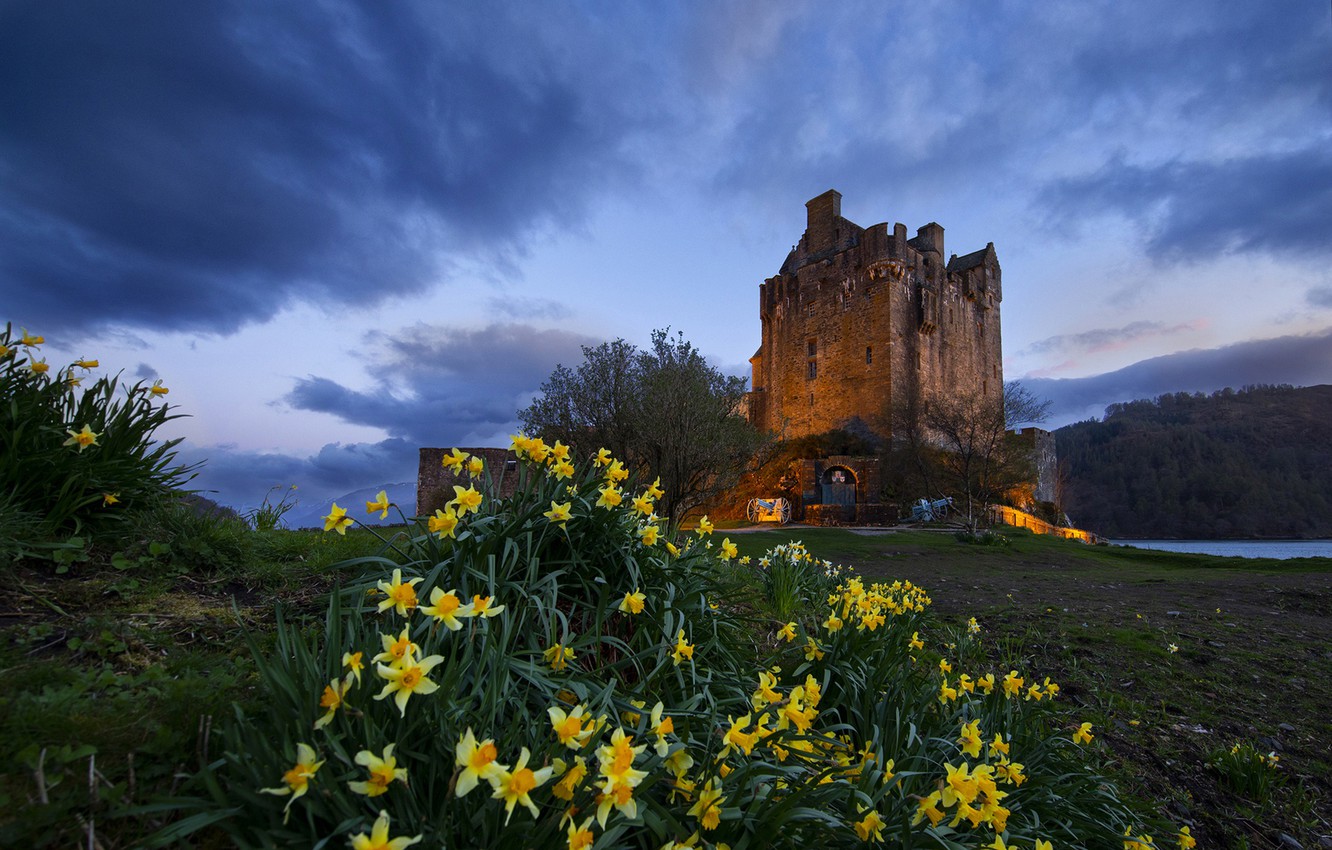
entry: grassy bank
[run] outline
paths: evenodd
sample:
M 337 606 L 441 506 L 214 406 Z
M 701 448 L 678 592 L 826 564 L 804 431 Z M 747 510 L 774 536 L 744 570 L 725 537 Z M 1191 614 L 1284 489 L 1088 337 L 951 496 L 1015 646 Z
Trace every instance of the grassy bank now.
M 1332 675 L 1332 561 L 1256 561 L 1088 546 L 1015 532 L 1007 546 L 977 546 L 934 533 L 863 534 L 829 528 L 728 534 L 744 553 L 756 555 L 795 536 L 823 558 L 848 565 L 868 578 L 909 579 L 931 592 L 936 620 L 960 626 L 973 614 L 981 624 L 985 648 L 1002 667 L 1041 670 L 1062 684 L 1061 700 L 1082 719 L 1092 720 L 1124 787 L 1177 823 L 1191 824 L 1202 846 L 1277 847 L 1283 833 L 1311 848 L 1332 831 L 1332 723 L 1324 685 Z M 184 777 L 209 760 L 211 719 L 226 716 L 231 702 L 254 700 L 252 673 L 242 631 L 271 634 L 276 603 L 313 628 L 323 610 L 322 596 L 337 579 L 326 566 L 379 548 L 374 535 L 276 532 L 246 538 L 247 553 L 223 566 L 150 562 L 120 568 L 87 564 L 60 578 L 38 569 L 10 572 L 11 592 L 0 605 L 3 648 L 0 658 L 0 765 L 0 845 L 68 846 L 85 841 L 90 817 L 103 847 L 132 846 L 142 823 L 115 819 L 117 810 L 177 791 Z M 1237 766 L 1225 758 L 1236 744 L 1279 757 L 1276 768 Z

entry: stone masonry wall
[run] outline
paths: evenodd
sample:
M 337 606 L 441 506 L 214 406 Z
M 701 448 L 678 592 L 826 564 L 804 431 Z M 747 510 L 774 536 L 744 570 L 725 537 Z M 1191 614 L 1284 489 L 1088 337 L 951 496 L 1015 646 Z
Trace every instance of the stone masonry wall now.
M 943 228 L 932 223 L 919 229 L 915 238 L 907 239 L 905 225 L 861 227 L 840 216 L 840 194 L 832 190 L 807 203 L 808 228 L 779 271 L 760 286 L 761 345 L 751 361 L 753 377 L 748 409 L 756 425 L 785 439 L 841 428 L 863 434 L 890 435 L 887 410 L 913 392 L 957 391 L 1002 392 L 999 306 L 1001 299 L 1000 271 L 993 245 L 965 257 L 943 260 Z

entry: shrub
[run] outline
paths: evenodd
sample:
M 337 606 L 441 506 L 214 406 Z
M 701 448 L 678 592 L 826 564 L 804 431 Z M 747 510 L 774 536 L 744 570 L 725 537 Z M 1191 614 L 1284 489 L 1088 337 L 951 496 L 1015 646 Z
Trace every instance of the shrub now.
M 346 585 L 330 596 L 323 629 L 314 635 L 279 618 L 276 648 L 252 646 L 264 711 L 238 712 L 220 736 L 225 753 L 195 779 L 193 802 L 174 803 L 193 814 L 157 834 L 157 845 L 181 841 L 193 830 L 215 825 L 237 846 L 335 846 L 357 836 L 420 838 L 426 846 L 547 847 L 839 847 L 874 842 L 950 847 L 1115 847 L 1137 826 L 1107 781 L 1087 766 L 1097 753 L 1089 724 L 1067 726 L 1051 707 L 1058 686 L 1011 672 L 962 669 L 969 655 L 937 656 L 923 639 L 930 597 L 911 583 L 873 584 L 847 578 L 808 602 L 808 621 L 784 624 L 775 653 L 761 650 L 775 623 L 733 605 L 721 592 L 736 553 L 699 535 L 679 544 L 661 533 L 653 509 L 655 484 L 636 494 L 617 482 L 623 470 L 607 456 L 573 470 L 556 447 L 517 436 L 521 480 L 513 497 L 499 498 L 482 468 L 445 508 L 391 542 L 397 555 L 345 561 Z M 341 533 L 352 520 L 336 504 L 325 526 Z
M 122 386 L 119 376 L 98 378 L 85 388 L 82 384 L 88 371 L 98 366 L 97 361 L 82 360 L 53 372 L 39 352 L 45 339 L 23 332 L 16 340 L 8 323 L 0 334 L 0 513 L 9 541 L 0 546 L 17 554 L 36 552 L 55 537 L 75 535 L 94 537 L 123 530 L 127 515 L 155 504 L 171 489 L 191 479 L 194 467 L 173 466 L 177 441 L 154 442 L 154 431 L 177 416 L 159 399 L 169 391 L 159 383 Z

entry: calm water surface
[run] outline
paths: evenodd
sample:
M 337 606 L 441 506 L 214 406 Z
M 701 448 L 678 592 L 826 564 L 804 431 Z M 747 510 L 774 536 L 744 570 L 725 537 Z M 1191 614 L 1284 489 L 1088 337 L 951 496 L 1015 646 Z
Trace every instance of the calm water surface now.
M 1314 540 L 1276 540 L 1272 541 L 1230 540 L 1111 540 L 1115 544 L 1176 552 L 1255 558 L 1270 558 L 1283 559 L 1313 557 L 1323 557 L 1332 558 L 1332 539 Z

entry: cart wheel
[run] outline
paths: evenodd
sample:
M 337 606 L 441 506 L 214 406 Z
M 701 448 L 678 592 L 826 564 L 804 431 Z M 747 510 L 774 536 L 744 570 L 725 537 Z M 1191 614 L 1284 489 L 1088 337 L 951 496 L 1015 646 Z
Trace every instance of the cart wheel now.
M 746 514 L 748 520 L 752 523 L 757 522 L 758 510 L 758 499 L 752 499 L 748 502 Z
M 780 500 L 780 524 L 784 525 L 790 522 L 791 515 L 791 509 L 790 502 L 784 499 Z

